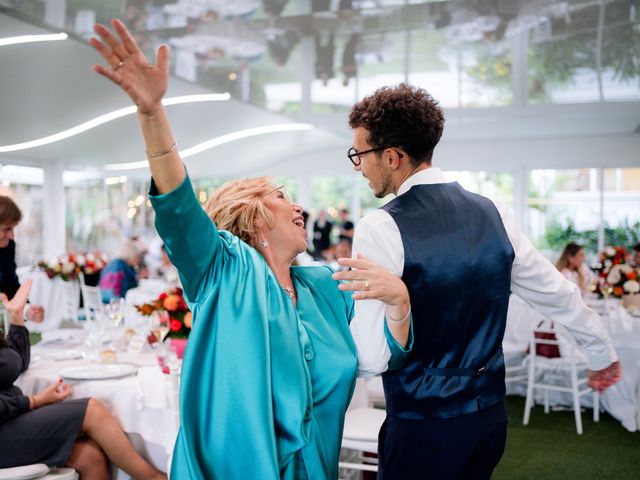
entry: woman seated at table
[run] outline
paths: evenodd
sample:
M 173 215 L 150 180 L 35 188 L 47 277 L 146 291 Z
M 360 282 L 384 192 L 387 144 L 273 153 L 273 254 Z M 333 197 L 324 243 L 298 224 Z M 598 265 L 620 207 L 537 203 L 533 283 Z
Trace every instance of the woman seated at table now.
M 569 280 L 579 286 L 583 296 L 591 291 L 591 287 L 597 284 L 598 278 L 585 264 L 585 255 L 584 248 L 580 245 L 573 243 L 568 243 L 564 249 L 556 264 L 557 269 Z
M 152 279 L 160 279 L 173 286 L 180 286 L 178 272 L 176 268 L 172 263 L 166 251 L 166 247 L 163 243 L 160 248 L 160 261 L 156 268 L 152 269 L 150 277 Z
M 173 456 L 171 477 L 182 479 L 333 479 L 338 477 L 338 462 L 344 418 L 355 384 L 358 357 L 349 329 L 354 299 L 379 299 L 387 304 L 386 342 L 391 353 L 390 365 L 401 362 L 410 341 L 410 313 L 408 292 L 402 280 L 365 259 L 349 259 L 344 262 L 358 270 L 341 274 L 352 283 L 338 284 L 327 267 L 291 267 L 292 260 L 308 246 L 301 207 L 290 202 L 282 189 L 265 178 L 230 181 L 211 196 L 205 211 L 200 206 L 179 155 L 162 103 L 168 80 L 168 47 L 159 47 L 157 65 L 149 65 L 132 36 L 120 21 L 113 21 L 118 38 L 102 25 L 94 27 L 104 42 L 94 38 L 89 41 L 112 68 L 93 67 L 124 90 L 136 105 L 153 179 L 150 197 L 156 213 L 156 227 L 174 264 L 178 268 L 189 307 L 193 313 L 192 330 L 185 353 L 181 381 L 181 424 Z
M 69 466 L 78 471 L 82 479 L 105 480 L 109 478 L 109 460 L 136 479 L 167 479 L 166 475 L 149 464 L 137 453 L 122 430 L 118 421 L 100 402 L 92 398 L 65 400 L 71 394 L 71 387 L 59 380 L 35 395 L 26 396 L 13 382 L 29 367 L 30 353 L 29 334 L 24 325 L 23 311 L 31 284 L 29 279 L 20 288 L 10 302 L 3 293 L 2 300 L 10 319 L 10 328 L 6 339 L 0 338 L 0 468 L 5 468 L 40 463 L 53 467 Z
M 104 303 L 108 303 L 112 298 L 125 298 L 126 294 L 129 289 L 137 287 L 138 283 L 136 268 L 139 266 L 142 259 L 143 252 L 137 243 L 131 240 L 126 242 L 121 246 L 113 260 L 101 271 L 100 276 L 99 285 L 102 295 L 102 299 Z

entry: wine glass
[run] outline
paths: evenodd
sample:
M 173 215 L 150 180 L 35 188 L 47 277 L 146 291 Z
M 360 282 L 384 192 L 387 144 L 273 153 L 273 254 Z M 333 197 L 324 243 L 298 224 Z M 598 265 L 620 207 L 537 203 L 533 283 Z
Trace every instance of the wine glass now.
M 116 329 L 120 327 L 123 323 L 124 315 L 125 304 L 123 298 L 112 298 L 106 306 L 106 313 L 112 327 Z
M 163 341 L 165 337 L 169 331 L 169 317 L 168 312 L 164 311 L 155 311 L 149 318 L 149 328 L 152 334 L 156 337 L 158 346 L 163 345 Z

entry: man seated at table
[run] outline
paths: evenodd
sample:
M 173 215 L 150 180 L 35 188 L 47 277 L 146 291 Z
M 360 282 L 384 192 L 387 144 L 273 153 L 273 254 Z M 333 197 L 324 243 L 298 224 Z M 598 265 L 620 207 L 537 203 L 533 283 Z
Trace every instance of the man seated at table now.
M 0 196 L 0 292 L 5 294 L 8 298 L 12 298 L 20 287 L 20 283 L 16 272 L 14 230 L 22 218 L 22 212 L 13 200 L 7 196 Z M 44 308 L 39 305 L 27 305 L 25 313 L 25 319 L 40 323 L 44 320 Z

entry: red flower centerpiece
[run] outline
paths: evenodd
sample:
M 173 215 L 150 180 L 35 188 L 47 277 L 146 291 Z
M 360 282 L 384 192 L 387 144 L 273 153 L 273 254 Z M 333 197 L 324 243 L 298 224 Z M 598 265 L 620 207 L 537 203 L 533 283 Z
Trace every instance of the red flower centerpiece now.
M 157 299 L 149 303 L 134 306 L 138 312 L 146 316 L 150 316 L 156 313 L 159 317 L 161 325 L 165 327 L 166 333 L 160 340 L 165 341 L 167 338 L 171 340 L 172 347 L 181 358 L 188 337 L 191 331 L 191 325 L 192 315 L 185 301 L 182 289 L 176 287 L 160 294 Z M 156 341 L 155 335 L 149 335 L 150 343 Z
M 108 262 L 107 256 L 99 252 L 82 254 L 68 253 L 59 257 L 54 258 L 47 260 L 40 260 L 36 266 L 44 271 L 50 279 L 59 277 L 64 281 L 72 281 L 78 278 L 81 272 L 86 276 L 94 276 L 98 277 L 100 272 Z
M 80 272 L 80 267 L 77 262 L 77 259 L 75 254 L 70 253 L 65 255 L 47 260 L 40 260 L 37 265 L 37 267 L 44 271 L 49 278 L 52 279 L 58 277 L 65 281 L 71 281 L 76 279 Z

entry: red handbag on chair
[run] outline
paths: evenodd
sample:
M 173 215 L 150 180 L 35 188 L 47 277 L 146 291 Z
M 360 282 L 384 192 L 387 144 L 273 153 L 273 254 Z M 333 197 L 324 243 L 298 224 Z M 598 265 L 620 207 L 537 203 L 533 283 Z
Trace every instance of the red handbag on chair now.
M 536 355 L 548 358 L 558 358 L 561 356 L 558 344 L 536 344 Z M 557 341 L 556 335 L 552 332 L 548 332 L 534 331 L 534 336 L 536 339 L 545 340 Z M 539 328 L 543 325 L 544 321 L 541 321 L 536 328 Z M 553 328 L 553 324 L 551 321 L 550 327 L 551 331 Z M 527 353 L 530 352 L 528 348 Z

